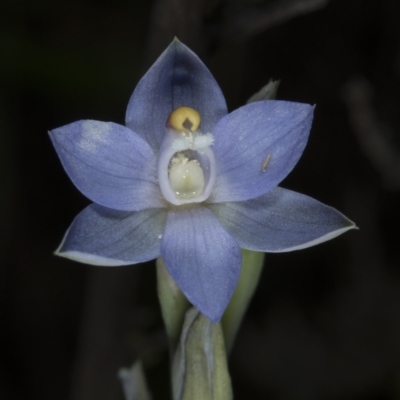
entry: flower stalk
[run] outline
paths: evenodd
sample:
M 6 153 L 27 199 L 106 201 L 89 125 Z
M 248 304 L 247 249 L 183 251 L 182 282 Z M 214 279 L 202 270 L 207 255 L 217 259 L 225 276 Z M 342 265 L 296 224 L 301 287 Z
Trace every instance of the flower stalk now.
M 157 278 L 157 291 L 159 299 L 162 315 L 170 345 L 170 351 L 173 352 L 176 347 L 180 337 L 185 314 L 190 307 L 190 304 L 170 275 L 161 257 L 156 260 Z
M 191 308 L 186 314 L 181 336 L 180 342 L 174 357 L 172 376 L 173 400 L 231 400 L 233 397 L 230 378 L 227 365 L 227 360 L 223 335 L 221 324 L 214 323 L 195 309 Z

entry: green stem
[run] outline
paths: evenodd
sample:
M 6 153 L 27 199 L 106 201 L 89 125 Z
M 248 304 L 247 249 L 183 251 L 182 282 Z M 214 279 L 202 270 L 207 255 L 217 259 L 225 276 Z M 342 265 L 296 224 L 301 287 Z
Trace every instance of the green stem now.
M 157 274 L 157 290 L 163 318 L 166 328 L 166 332 L 169 339 L 171 352 L 174 352 L 180 336 L 185 314 L 185 312 L 189 309 L 190 304 L 172 278 L 167 270 L 161 257 L 156 260 Z
M 239 328 L 250 301 L 253 295 L 258 283 L 264 262 L 264 253 L 242 249 L 242 269 L 237 287 L 225 312 L 221 322 L 224 334 L 226 348 L 228 353 L 229 353 L 232 348 L 235 339 Z
M 174 400 L 232 400 L 233 396 L 232 391 L 231 382 L 228 370 L 226 353 L 223 334 L 220 323 L 215 324 L 193 307 L 186 314 L 186 315 L 179 344 L 176 351 L 173 364 L 173 378 L 172 383 Z

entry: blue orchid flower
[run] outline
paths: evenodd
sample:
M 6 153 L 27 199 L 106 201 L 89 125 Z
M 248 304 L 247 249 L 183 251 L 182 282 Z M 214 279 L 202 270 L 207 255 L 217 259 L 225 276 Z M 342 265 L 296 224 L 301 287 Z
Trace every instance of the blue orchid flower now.
M 144 262 L 161 256 L 170 274 L 190 302 L 212 321 L 219 321 L 236 287 L 241 269 L 241 248 L 265 252 L 284 252 L 305 248 L 329 240 L 354 227 L 354 223 L 334 209 L 304 195 L 277 187 L 297 163 L 306 145 L 313 118 L 313 106 L 283 101 L 257 101 L 229 113 L 222 92 L 208 69 L 193 52 L 175 39 L 139 82 L 128 104 L 125 126 L 114 123 L 89 120 L 78 121 L 51 131 L 50 136 L 65 170 L 78 189 L 93 202 L 76 217 L 56 252 L 60 256 L 92 265 L 118 266 Z

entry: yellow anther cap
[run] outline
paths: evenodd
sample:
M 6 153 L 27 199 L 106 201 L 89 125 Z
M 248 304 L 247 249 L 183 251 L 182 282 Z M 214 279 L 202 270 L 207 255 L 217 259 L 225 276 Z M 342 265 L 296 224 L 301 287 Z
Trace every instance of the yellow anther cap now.
M 194 109 L 190 107 L 179 107 L 173 111 L 169 116 L 167 120 L 167 126 L 179 131 L 186 132 L 192 132 L 196 131 L 199 127 L 201 121 L 200 114 Z

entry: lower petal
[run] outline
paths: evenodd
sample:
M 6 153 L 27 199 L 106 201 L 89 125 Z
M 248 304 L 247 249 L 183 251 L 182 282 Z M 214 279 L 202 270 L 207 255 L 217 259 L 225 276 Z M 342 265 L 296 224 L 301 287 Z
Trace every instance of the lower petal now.
M 198 209 L 175 210 L 168 213 L 166 225 L 161 244 L 161 254 L 168 270 L 174 280 L 191 303 L 210 319 L 215 322 L 219 321 L 236 287 L 241 267 L 241 253 L 238 245 L 234 238 L 222 227 L 211 211 L 206 208 L 196 208 Z
M 240 202 L 214 204 L 209 206 L 225 227 L 236 239 L 241 247 L 252 250 L 268 252 L 286 252 L 310 247 L 329 240 L 351 229 L 356 228 L 355 224 L 335 209 L 319 202 L 307 196 L 281 188 L 276 188 L 267 194 L 251 200 Z
M 150 209 L 137 212 L 128 212 L 112 210 L 92 203 L 77 216 L 68 230 L 61 244 L 54 254 L 87 264 L 106 266 L 117 266 L 133 264 L 147 261 L 156 258 L 160 255 L 160 245 L 167 212 L 163 209 Z

